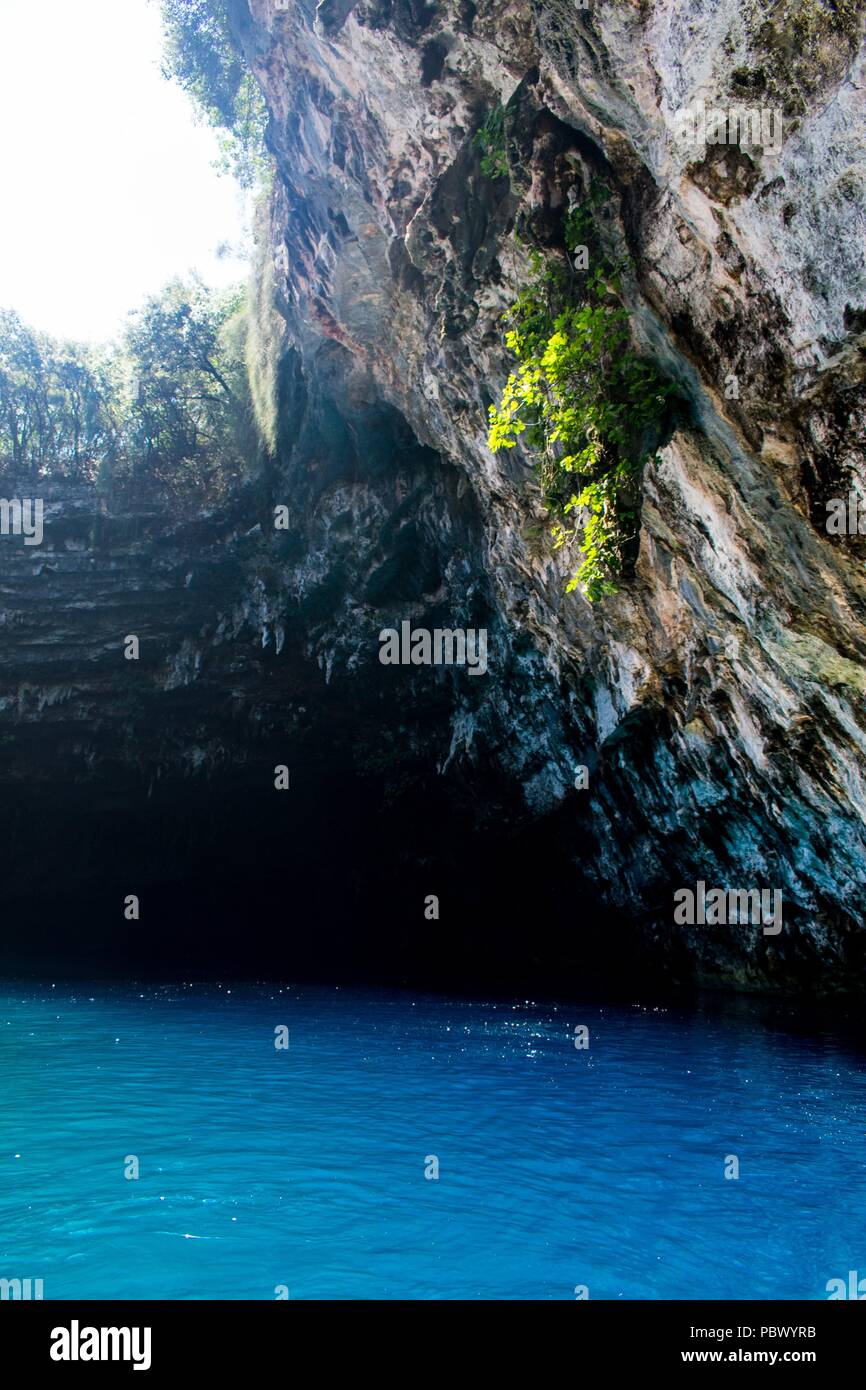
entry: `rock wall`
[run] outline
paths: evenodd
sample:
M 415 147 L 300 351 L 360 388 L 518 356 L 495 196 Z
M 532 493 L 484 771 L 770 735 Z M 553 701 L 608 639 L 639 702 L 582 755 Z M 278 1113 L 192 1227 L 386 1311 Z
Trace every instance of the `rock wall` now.
M 0 826 L 16 862 L 31 862 L 36 835 L 54 834 L 77 902 L 99 878 L 103 942 L 135 874 L 176 905 L 164 949 L 180 929 L 188 958 L 233 941 L 243 912 L 270 966 L 333 978 L 336 961 L 432 983 L 545 982 L 573 994 L 594 974 L 753 988 L 861 989 L 864 965 L 866 650 L 862 537 L 826 534 L 826 501 L 866 482 L 863 13 L 851 0 L 754 5 L 743 0 L 566 3 L 364 0 L 228 0 L 234 34 L 266 97 L 276 174 L 263 246 L 279 312 L 278 441 L 268 472 L 225 507 L 189 520 L 133 513 L 119 501 L 61 496 L 39 555 L 1 550 L 4 621 L 0 731 L 8 783 L 21 798 Z M 530 243 L 560 255 L 562 215 L 600 176 L 612 191 L 603 234 L 631 260 L 624 287 L 638 348 L 677 384 L 677 404 L 643 480 L 639 541 L 620 592 L 593 605 L 565 587 L 576 557 L 551 548 L 538 481 L 526 451 L 489 452 L 486 415 L 510 371 L 500 316 L 525 283 Z M 407 621 L 417 627 L 487 628 L 488 671 L 381 665 L 379 633 Z M 782 891 L 785 927 L 675 925 L 673 893 L 696 884 Z M 697 147 L 683 135 L 682 111 L 740 106 L 781 117 L 783 139 Z M 509 177 L 485 174 L 475 133 L 496 104 L 504 105 Z M 274 811 L 273 765 L 292 765 L 292 811 Z M 131 677 L 121 638 L 140 630 L 146 658 Z M 112 871 L 100 864 L 100 827 L 122 824 L 111 844 Z M 441 922 L 424 922 L 425 895 L 441 896 Z M 288 527 L 274 530 L 274 506 L 288 508 Z
M 613 907 L 662 953 L 684 948 L 700 977 L 749 985 L 859 982 L 864 922 L 864 547 L 861 538 L 826 535 L 826 501 L 864 477 L 864 58 L 862 6 L 852 3 L 707 3 L 685 0 L 518 3 L 292 3 L 252 0 L 231 5 L 236 34 L 266 96 L 278 173 L 271 211 L 272 245 L 297 379 L 310 397 L 327 391 L 333 418 L 352 435 L 356 409 L 394 408 L 421 450 L 436 452 L 420 501 L 412 468 L 382 488 L 373 458 L 310 424 L 310 404 L 288 423 L 281 461 L 287 491 L 304 474 L 298 560 L 282 569 L 284 589 L 335 585 L 341 597 L 309 638 L 335 682 L 361 686 L 375 667 L 378 629 L 409 620 L 466 622 L 476 595 L 488 605 L 493 644 L 486 681 L 454 680 L 447 757 L 483 780 L 492 766 L 517 795 L 516 817 L 549 818 L 571 864 L 560 880 L 562 897 L 591 893 L 600 913 Z M 527 242 L 550 243 L 564 211 L 600 173 L 616 194 L 607 232 L 629 250 L 634 270 L 625 289 L 639 348 L 677 382 L 684 409 L 644 480 L 639 552 L 633 576 L 618 595 L 593 606 L 564 590 L 571 557 L 551 551 L 532 461 L 519 450 L 492 455 L 486 445 L 486 411 L 510 369 L 499 319 L 527 276 Z M 725 887 L 773 886 L 783 891 L 786 927 L 775 939 L 752 927 L 677 929 L 672 922 L 672 891 L 699 880 Z M 736 145 L 688 141 L 680 114 L 700 104 L 770 113 L 762 146 L 749 128 Z M 487 177 L 474 133 L 497 102 L 505 106 L 510 177 Z M 574 767 L 589 767 L 590 790 L 574 790 Z

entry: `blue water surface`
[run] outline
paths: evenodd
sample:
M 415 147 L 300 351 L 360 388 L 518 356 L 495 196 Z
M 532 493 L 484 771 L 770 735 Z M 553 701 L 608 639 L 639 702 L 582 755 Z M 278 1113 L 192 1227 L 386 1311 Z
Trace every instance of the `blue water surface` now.
M 76 986 L 0 986 L 0 1277 L 43 1279 L 44 1298 L 274 1299 L 283 1285 L 291 1298 L 573 1299 L 579 1285 L 594 1299 L 827 1298 L 827 1280 L 866 1270 L 866 1077 L 858 1051 L 825 1031 L 809 1037 L 771 1026 L 752 1014 L 440 1000 L 418 995 L 268 986 Z M 589 1050 L 574 1048 L 575 1025 L 589 1027 Z M 289 1050 L 275 1049 L 275 1028 L 289 1027 Z M 728 1155 L 739 1160 L 739 1179 L 724 1178 Z M 138 1158 L 139 1179 L 124 1175 Z

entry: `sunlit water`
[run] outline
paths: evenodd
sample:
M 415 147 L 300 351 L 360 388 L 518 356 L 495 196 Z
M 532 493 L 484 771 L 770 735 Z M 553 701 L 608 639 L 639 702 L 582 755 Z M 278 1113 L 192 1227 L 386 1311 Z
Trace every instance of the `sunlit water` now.
M 866 1269 L 866 1082 L 858 1053 L 825 1033 L 810 1040 L 767 1027 L 754 1017 L 551 1005 L 451 1002 L 416 996 L 266 987 L 85 988 L 5 986 L 0 993 L 0 1278 L 42 1278 L 45 1298 L 273 1299 L 284 1285 L 292 1298 L 570 1298 L 585 1284 L 591 1299 L 826 1298 L 826 1280 Z M 573 1046 L 577 1023 L 590 1027 L 589 1050 Z M 289 1050 L 275 1049 L 275 1027 L 289 1027 Z M 739 1180 L 724 1179 L 727 1155 L 739 1158 Z M 125 1178 L 131 1155 L 139 1159 L 139 1179 Z M 424 1178 L 432 1156 L 439 1160 L 439 1180 Z

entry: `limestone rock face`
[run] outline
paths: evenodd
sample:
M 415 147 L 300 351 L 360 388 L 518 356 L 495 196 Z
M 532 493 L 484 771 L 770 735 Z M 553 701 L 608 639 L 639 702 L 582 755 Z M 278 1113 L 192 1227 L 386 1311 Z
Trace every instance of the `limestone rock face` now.
M 757 986 L 801 980 L 856 984 L 862 957 L 866 891 L 863 760 L 866 713 L 863 540 L 826 535 L 826 502 L 864 478 L 864 365 L 866 216 L 863 9 L 851 0 L 645 0 L 544 0 L 297 2 L 250 1 L 231 6 L 237 36 L 265 94 L 278 173 L 271 213 L 273 251 L 295 369 L 310 399 L 327 390 L 332 414 L 351 435 L 358 401 L 395 410 L 415 440 L 406 470 L 383 486 L 371 457 L 349 478 L 347 445 L 310 427 L 310 402 L 288 429 L 282 468 L 316 478 L 296 563 L 283 571 L 289 591 L 342 571 L 342 600 L 308 636 L 334 682 L 361 684 L 376 659 L 376 630 L 439 613 L 459 626 L 483 597 L 492 634 L 488 677 L 453 680 L 445 769 L 492 765 L 517 798 L 515 816 L 549 818 L 572 866 L 560 879 L 561 896 L 588 894 L 666 952 L 685 951 L 700 977 Z M 625 289 L 639 348 L 675 380 L 687 407 L 644 479 L 639 549 L 633 575 L 617 595 L 592 606 L 564 587 L 575 556 L 552 551 L 531 460 L 519 450 L 490 454 L 485 415 L 510 369 L 500 319 L 527 274 L 526 230 L 541 241 L 597 174 L 615 191 L 608 232 L 629 249 L 633 269 Z M 775 938 L 749 927 L 675 928 L 672 892 L 700 881 L 725 888 L 781 888 L 786 928 Z M 509 177 L 487 177 L 474 133 L 499 103 L 505 107 Z M 735 145 L 695 139 L 709 112 L 734 110 L 745 124 Z M 410 460 L 414 448 L 437 456 L 421 484 Z M 589 767 L 589 790 L 573 789 L 575 766 Z
M 125 574 L 110 620 L 95 598 L 84 620 L 75 579 L 43 578 L 67 619 L 66 658 L 42 661 L 52 630 L 2 559 L 15 639 L 5 650 L 3 718 L 11 778 L 29 784 L 36 714 L 70 786 L 130 766 L 145 786 L 181 779 L 186 799 L 229 769 L 248 805 L 274 762 L 307 759 L 307 785 L 354 786 L 362 857 L 328 886 L 333 917 L 357 874 L 376 883 L 377 925 L 349 915 L 339 950 L 381 938 L 384 952 L 418 963 L 424 895 L 449 886 L 436 955 L 442 975 L 512 960 L 508 979 L 532 978 L 539 961 L 561 990 L 580 989 L 589 960 L 737 988 L 861 989 L 866 941 L 866 620 L 863 537 L 827 535 L 827 502 L 866 484 L 866 196 L 863 12 L 859 0 L 543 0 L 289 0 L 228 0 L 234 36 L 265 93 L 276 175 L 262 244 L 279 307 L 278 436 L 273 465 L 257 486 L 192 531 L 165 517 L 128 547 L 119 517 L 108 549 Z M 526 281 L 530 243 L 555 250 L 563 215 L 599 178 L 610 190 L 603 235 L 630 260 L 623 286 L 638 350 L 676 383 L 678 406 L 643 480 L 639 535 L 621 591 L 592 605 L 565 586 L 578 557 L 553 548 L 531 455 L 487 448 L 487 412 L 510 372 L 501 316 Z M 488 670 L 381 665 L 380 633 L 401 626 L 486 629 Z M 766 936 L 759 925 L 689 926 L 674 923 L 674 893 L 697 885 L 782 891 L 784 929 Z M 150 640 L 151 666 L 133 692 L 116 659 L 119 629 L 135 631 L 132 612 Z M 502 105 L 509 175 L 485 172 L 476 132 Z M 78 564 L 88 594 L 105 593 L 105 571 L 90 531 Z M 696 138 L 715 111 L 746 122 L 735 145 Z M 178 876 L 186 864 L 179 827 L 168 856 Z

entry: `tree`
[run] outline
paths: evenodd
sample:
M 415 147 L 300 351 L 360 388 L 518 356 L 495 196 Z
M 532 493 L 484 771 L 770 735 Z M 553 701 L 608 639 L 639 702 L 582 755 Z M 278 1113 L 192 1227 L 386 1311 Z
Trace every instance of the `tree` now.
M 110 370 L 107 357 L 98 350 L 74 344 L 60 344 L 27 328 L 13 310 L 0 310 L 0 464 L 9 471 L 35 479 L 48 472 L 83 478 L 93 477 L 113 439 L 116 427 L 111 410 Z
M 4 310 L 0 312 L 0 446 L 4 463 L 18 472 L 29 471 L 34 461 L 34 446 L 38 460 L 39 447 L 37 443 L 44 411 L 44 392 L 43 365 L 35 335 L 23 324 L 16 311 Z
M 132 315 L 122 344 L 131 386 L 125 434 L 126 452 L 135 476 L 156 479 L 175 490 L 194 481 L 220 488 L 230 478 L 236 478 L 256 449 L 243 351 L 244 291 L 210 292 L 197 277 L 187 284 L 175 280 Z
M 255 79 L 234 45 L 224 0 L 162 0 L 162 14 L 165 38 L 163 73 L 166 78 L 176 81 L 192 99 L 206 121 L 221 133 L 222 167 L 235 175 L 242 187 L 251 188 L 261 181 L 267 170 L 264 140 L 267 117 L 264 100 Z
M 133 483 L 178 501 L 219 497 L 257 456 L 259 444 L 254 422 L 245 359 L 248 324 L 246 291 L 211 292 L 196 277 L 186 284 L 175 280 L 131 315 L 121 344 L 108 350 L 72 343 L 61 343 L 29 329 L 13 310 L 0 311 L 0 469 L 34 481 L 43 476 L 109 481 L 120 487 Z

